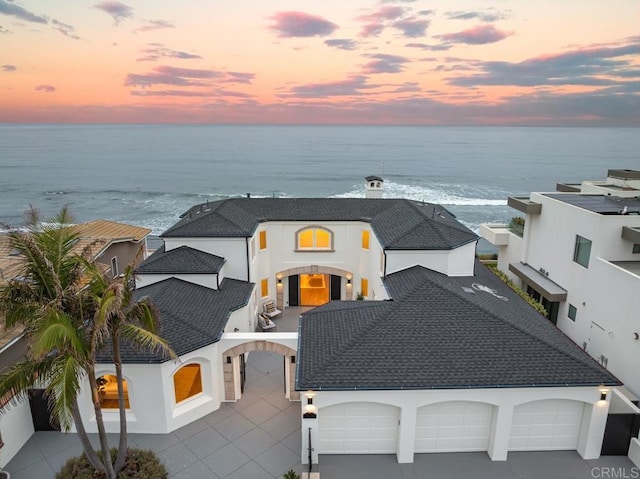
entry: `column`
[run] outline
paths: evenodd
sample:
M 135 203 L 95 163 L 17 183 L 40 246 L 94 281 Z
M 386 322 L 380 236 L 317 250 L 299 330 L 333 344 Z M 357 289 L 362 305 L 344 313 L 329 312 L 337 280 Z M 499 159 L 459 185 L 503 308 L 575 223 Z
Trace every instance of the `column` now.
M 586 403 L 584 409 L 583 418 L 580 436 L 578 442 L 578 452 L 583 459 L 596 459 L 600 457 L 604 433 L 608 414 L 609 404 L 609 400 L 600 400 L 594 404 Z
M 397 447 L 397 457 L 398 463 L 413 463 L 414 461 L 415 440 L 416 428 L 416 420 L 417 412 L 415 406 L 401 407 L 398 432 Z
M 506 405 L 493 406 L 491 434 L 488 449 L 488 453 L 492 461 L 503 461 L 507 460 L 508 449 L 511 432 L 513 413 L 514 409 L 512 404 Z

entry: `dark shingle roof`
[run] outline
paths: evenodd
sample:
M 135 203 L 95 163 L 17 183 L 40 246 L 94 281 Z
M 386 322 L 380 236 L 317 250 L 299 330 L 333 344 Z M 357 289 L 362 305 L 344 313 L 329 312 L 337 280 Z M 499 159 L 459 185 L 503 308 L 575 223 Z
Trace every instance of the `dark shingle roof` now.
M 385 284 L 394 300 L 380 302 L 370 301 L 333 302 L 301 315 L 296 389 L 345 390 L 513 387 L 619 384 L 616 378 L 606 371 L 546 319 L 540 315 L 482 265 L 477 263 L 475 277 L 451 277 L 417 266 L 388 276 Z M 486 291 L 474 289 L 473 284 L 487 286 L 507 302 Z M 466 292 L 462 287 L 471 289 L 474 293 Z
M 219 290 L 215 290 L 174 278 L 170 278 L 136 290 L 137 299 L 148 295 L 159 311 L 160 321 L 160 334 L 179 356 L 219 341 L 231 312 L 247 304 L 254 287 L 251 283 L 225 278 L 222 282 Z M 169 357 L 162 357 L 155 353 L 139 351 L 123 341 L 122 350 L 122 360 L 127 363 L 154 363 L 166 361 Z M 109 356 L 104 353 L 100 359 L 107 360 Z
M 138 273 L 165 273 L 169 274 L 173 273 L 194 274 L 217 274 L 225 262 L 224 258 L 211 254 L 186 246 L 181 246 L 169 251 L 165 251 L 164 245 L 139 265 L 136 271 Z
M 477 240 L 477 235 L 458 222 L 452 214 L 441 206 L 402 199 L 318 198 L 234 198 L 196 206 L 187 211 L 177 223 L 163 233 L 162 237 L 251 237 L 260 223 L 271 221 L 298 221 L 311 222 L 334 221 L 369 221 L 374 232 L 385 249 L 450 249 Z

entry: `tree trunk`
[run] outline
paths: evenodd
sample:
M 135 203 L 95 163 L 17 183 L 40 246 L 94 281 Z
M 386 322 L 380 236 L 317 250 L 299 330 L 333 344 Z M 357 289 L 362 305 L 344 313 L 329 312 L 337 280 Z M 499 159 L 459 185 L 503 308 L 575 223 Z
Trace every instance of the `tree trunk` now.
M 111 459 L 108 441 L 106 434 L 100 401 L 95 374 L 92 366 L 90 366 L 87 372 L 90 385 L 99 437 L 107 479 L 116 479 Z
M 97 470 L 104 473 L 105 469 L 104 465 L 100 460 L 88 437 L 78 408 L 77 399 L 74 399 L 72 406 L 72 414 L 77 432 L 80 437 L 84 452 L 92 466 Z
M 111 336 L 112 340 L 113 355 L 113 359 L 115 367 L 118 389 L 119 412 L 120 426 L 120 433 L 118 451 L 114 468 L 116 476 L 124 466 L 127 456 L 127 429 L 126 408 L 124 396 L 124 390 L 121 359 L 119 339 L 118 330 L 112 332 Z

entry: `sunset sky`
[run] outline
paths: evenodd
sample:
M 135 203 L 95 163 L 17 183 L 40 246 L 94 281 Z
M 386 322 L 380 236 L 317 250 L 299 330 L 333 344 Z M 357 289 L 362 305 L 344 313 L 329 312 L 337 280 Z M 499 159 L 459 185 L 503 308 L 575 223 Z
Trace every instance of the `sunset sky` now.
M 471 124 L 640 126 L 640 0 L 383 0 L 378 2 L 357 0 L 123 0 L 0 0 L 0 122 L 187 123 Z

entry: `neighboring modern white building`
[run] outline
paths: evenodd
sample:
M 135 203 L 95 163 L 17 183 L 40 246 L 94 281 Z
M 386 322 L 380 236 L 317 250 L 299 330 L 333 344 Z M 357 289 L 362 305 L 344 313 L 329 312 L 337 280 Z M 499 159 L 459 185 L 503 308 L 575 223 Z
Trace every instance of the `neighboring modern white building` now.
M 580 184 L 558 184 L 555 192 L 530 194 L 527 198 L 513 197 L 508 200 L 509 205 L 523 213 L 525 221 L 522 237 L 510 231 L 507 225 L 486 224 L 481 226 L 481 235 L 498 247 L 498 267 L 546 307 L 551 321 L 580 347 L 621 380 L 627 388 L 626 396 L 636 401 L 640 395 L 640 375 L 637 371 L 640 354 L 640 171 L 612 169 L 604 181 L 585 181 Z
M 150 297 L 161 312 L 162 334 L 179 356 L 178 361 L 124 347 L 123 354 L 130 433 L 168 433 L 216 410 L 223 402 L 240 400 L 245 356 L 253 350 L 269 350 L 285 356 L 284 395 L 291 400 L 303 400 L 302 462 L 306 464 L 309 427 L 315 463 L 319 454 L 396 454 L 399 462 L 412 462 L 416 452 L 487 451 L 492 460 L 505 460 L 509 451 L 536 450 L 576 450 L 585 458 L 599 457 L 609 408 L 614 406 L 619 380 L 581 350 L 474 258 L 478 237 L 441 206 L 406 200 L 381 198 L 383 179 L 373 176 L 366 179 L 367 198 L 236 198 L 194 206 L 163 234 L 164 245 L 138 267 L 137 295 Z M 280 309 L 296 306 L 319 306 L 302 315 L 297 333 L 259 332 L 257 316 L 269 300 Z M 108 432 L 118 432 L 114 369 L 106 358 L 96 371 L 102 379 L 102 401 Z M 79 400 L 88 431 L 95 430 L 91 399 L 84 393 Z

